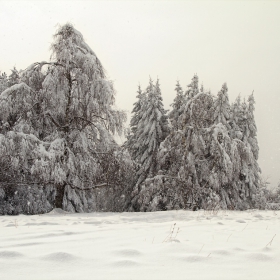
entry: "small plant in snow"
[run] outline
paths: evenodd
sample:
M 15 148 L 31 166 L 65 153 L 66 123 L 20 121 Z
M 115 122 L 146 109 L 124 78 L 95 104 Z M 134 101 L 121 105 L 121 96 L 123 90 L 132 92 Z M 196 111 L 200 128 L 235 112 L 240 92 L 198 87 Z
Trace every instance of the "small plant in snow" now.
M 176 228 L 176 223 L 174 223 L 173 226 L 171 226 L 170 232 L 164 240 L 163 243 L 166 242 L 179 242 L 176 238 L 180 230 L 181 229 L 177 226 Z

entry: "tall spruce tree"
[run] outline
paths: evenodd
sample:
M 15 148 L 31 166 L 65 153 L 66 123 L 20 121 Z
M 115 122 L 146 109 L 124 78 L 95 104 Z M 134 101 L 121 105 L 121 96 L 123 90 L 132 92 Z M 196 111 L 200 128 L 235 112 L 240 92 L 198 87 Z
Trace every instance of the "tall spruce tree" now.
M 187 99 L 191 99 L 192 98 L 197 94 L 199 93 L 199 80 L 197 74 L 195 74 L 192 79 L 190 84 L 187 86 L 188 88 L 185 93 L 185 94 L 187 98 Z
M 175 96 L 174 100 L 172 104 L 171 103 L 172 109 L 168 116 L 169 116 L 169 118 L 173 127 L 177 127 L 178 126 L 177 121 L 178 123 L 178 119 L 182 112 L 181 109 L 183 105 L 184 104 L 186 103 L 186 99 L 184 93 L 180 84 L 179 81 L 177 81 L 175 89 L 176 93 L 176 98 Z
M 247 149 L 251 151 L 250 162 L 249 164 L 243 164 L 242 174 L 244 178 L 244 183 L 249 186 L 249 192 L 246 193 L 247 196 L 254 195 L 260 186 L 261 184 L 260 178 L 260 174 L 261 170 L 257 162 L 259 150 L 257 138 L 257 129 L 254 117 L 254 112 L 255 108 L 254 106 L 255 102 L 253 94 L 248 97 L 248 101 L 246 104 L 245 99 L 242 105 L 243 120 L 242 124 L 243 128 L 243 141 L 246 145 Z
M 234 103 L 231 105 L 230 110 L 230 125 L 231 127 L 230 134 L 233 139 L 236 138 L 241 140 L 243 136 L 242 131 L 241 133 L 240 122 L 242 117 L 241 110 L 241 99 L 240 94 L 236 99 Z
M 248 142 L 249 142 L 255 158 L 257 160 L 258 158 L 259 150 L 257 138 L 257 129 L 254 116 L 255 106 L 254 107 L 255 101 L 253 94 L 251 94 L 248 98 L 248 111 L 247 115 L 248 125 Z
M 168 132 L 168 125 L 167 121 L 166 112 L 163 106 L 161 93 L 158 79 L 155 86 L 150 78 L 149 84 L 146 90 L 146 97 L 139 113 L 139 121 L 135 135 L 135 142 L 132 148 L 136 151 L 135 154 L 135 158 L 136 162 L 140 165 L 140 167 L 137 173 L 138 178 L 137 185 L 144 181 L 148 177 L 152 177 L 155 175 L 157 166 L 157 154 L 159 147 L 160 143 L 164 140 Z
M 127 148 L 133 160 L 134 158 L 135 160 L 137 150 L 135 150 L 136 135 L 140 119 L 141 119 L 141 110 L 144 105 L 146 96 L 146 92 L 142 92 L 140 85 L 138 87 L 138 92 L 137 90 L 138 95 L 136 97 L 138 100 L 134 104 L 134 106 L 132 112 L 132 116 L 130 121 L 130 125 L 129 134 L 127 137 L 127 141 L 124 143 L 124 147 Z
M 222 89 L 220 90 L 216 99 L 214 102 L 214 108 L 213 106 L 214 114 L 214 121 L 216 124 L 221 123 L 228 128 L 230 127 L 228 123 L 230 116 L 230 107 L 228 95 L 228 90 L 227 85 L 225 82 L 222 86 Z

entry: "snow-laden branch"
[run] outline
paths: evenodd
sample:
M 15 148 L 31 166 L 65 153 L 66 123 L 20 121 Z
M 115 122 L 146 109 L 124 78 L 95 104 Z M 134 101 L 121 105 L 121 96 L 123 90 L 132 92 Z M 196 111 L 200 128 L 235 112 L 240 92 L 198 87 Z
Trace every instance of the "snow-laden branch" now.
M 6 99 L 8 96 L 9 95 L 16 91 L 23 90 L 25 90 L 29 92 L 34 92 L 34 90 L 25 83 L 24 82 L 20 82 L 22 83 L 16 84 L 8 88 L 1 93 L 0 98 L 1 99 Z
M 19 186 L 39 185 L 41 185 L 56 184 L 52 181 L 46 182 L 36 182 L 28 181 L 30 182 L 13 181 L 14 182 L 0 182 L 0 186 L 1 184 L 2 183 L 4 185 L 12 185 L 16 184 Z M 71 183 L 67 182 L 65 182 L 65 186 L 69 186 L 73 189 L 75 189 L 82 190 L 82 191 L 94 189 L 104 187 L 109 185 L 106 183 L 99 184 L 84 188 L 76 186 Z

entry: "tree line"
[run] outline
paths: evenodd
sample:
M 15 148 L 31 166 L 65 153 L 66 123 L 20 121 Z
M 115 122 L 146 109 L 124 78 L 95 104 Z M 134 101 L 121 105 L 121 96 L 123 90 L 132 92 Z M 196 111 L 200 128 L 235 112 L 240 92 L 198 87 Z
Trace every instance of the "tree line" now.
M 18 71 L 14 68 L 8 77 L 4 72 L 0 78 L 0 213 L 5 214 L 27 213 L 31 214 L 48 212 L 56 206 L 72 212 L 109 211 L 146 211 L 219 207 L 226 209 L 245 209 L 258 206 L 262 197 L 261 192 L 260 169 L 257 162 L 259 152 L 254 114 L 254 98 L 252 93 L 246 101 L 238 97 L 233 104 L 229 103 L 227 84 L 223 84 L 221 89 L 216 96 L 199 85 L 198 76 L 194 76 L 184 92 L 178 80 L 175 89 L 176 95 L 170 112 L 164 109 L 159 80 L 154 81 L 150 78 L 147 88 L 143 91 L 139 85 L 125 144 L 120 146 L 115 142 L 114 135 L 123 133 L 125 129 L 126 114 L 115 107 L 115 90 L 112 82 L 107 78 L 103 67 L 97 56 L 84 40 L 82 34 L 69 23 L 60 27 L 54 36 L 51 60 L 33 63 L 24 70 Z

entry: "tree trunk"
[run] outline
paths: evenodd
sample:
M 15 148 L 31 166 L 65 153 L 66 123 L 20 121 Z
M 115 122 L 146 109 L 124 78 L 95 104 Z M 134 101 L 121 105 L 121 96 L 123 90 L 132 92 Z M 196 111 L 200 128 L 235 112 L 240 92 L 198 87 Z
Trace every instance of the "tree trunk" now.
M 62 210 L 63 204 L 63 199 L 65 190 L 65 186 L 67 185 L 63 184 L 65 185 L 60 185 L 56 186 L 56 191 L 55 204 L 55 208 L 61 208 Z

